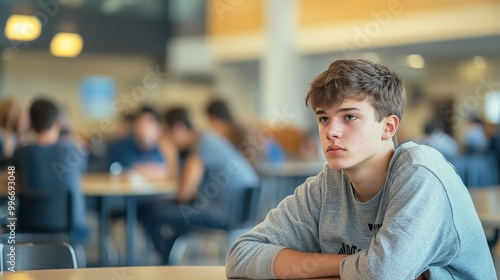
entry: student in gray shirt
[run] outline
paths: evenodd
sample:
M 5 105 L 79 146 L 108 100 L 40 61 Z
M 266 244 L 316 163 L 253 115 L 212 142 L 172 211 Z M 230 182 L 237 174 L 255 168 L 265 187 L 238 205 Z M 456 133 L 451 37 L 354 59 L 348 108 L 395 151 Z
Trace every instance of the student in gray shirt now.
M 176 239 L 181 235 L 189 231 L 191 227 L 198 227 L 220 229 L 226 229 L 232 223 L 230 202 L 234 199 L 233 194 L 247 187 L 255 186 L 259 183 L 259 179 L 252 167 L 238 150 L 229 142 L 213 133 L 207 132 L 199 132 L 195 130 L 185 109 L 181 107 L 169 109 L 165 115 L 167 133 L 172 145 L 184 154 L 177 179 L 178 189 L 174 200 L 161 200 L 143 206 L 139 214 L 142 224 L 157 250 L 161 254 L 163 263 L 168 264 L 171 249 Z M 177 159 L 168 159 L 173 163 Z
M 311 278 L 337 276 L 348 279 L 496 279 L 496 274 L 483 230 L 468 192 L 453 168 L 440 153 L 429 147 L 412 143 L 403 144 L 396 149 L 396 132 L 404 110 L 405 92 L 401 78 L 386 67 L 366 60 L 337 60 L 314 80 L 306 97 L 306 103 L 312 107 L 317 117 L 319 134 L 328 163 L 318 175 L 310 178 L 270 212 L 264 221 L 234 243 L 228 253 L 226 270 L 228 278 Z

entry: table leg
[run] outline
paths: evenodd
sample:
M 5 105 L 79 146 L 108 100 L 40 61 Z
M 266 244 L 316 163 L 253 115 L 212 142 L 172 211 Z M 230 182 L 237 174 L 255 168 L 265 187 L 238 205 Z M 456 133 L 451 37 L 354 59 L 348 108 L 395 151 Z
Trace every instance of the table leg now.
M 108 238 L 109 238 L 108 234 L 109 214 L 109 210 L 107 198 L 98 196 L 97 198 L 99 210 L 99 252 L 100 266 L 107 266 L 107 257 L 108 259 L 106 247 Z
M 135 196 L 127 196 L 126 199 L 127 206 L 126 204 L 127 236 L 126 240 L 127 246 L 127 265 L 132 266 L 136 265 L 136 253 L 137 255 L 135 243 L 136 237 L 137 213 L 137 200 Z

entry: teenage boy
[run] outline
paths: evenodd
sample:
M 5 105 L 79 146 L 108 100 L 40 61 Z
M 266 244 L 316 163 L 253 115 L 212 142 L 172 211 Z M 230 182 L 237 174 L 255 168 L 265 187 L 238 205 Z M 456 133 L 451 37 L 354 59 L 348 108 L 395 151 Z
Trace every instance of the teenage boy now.
M 29 111 L 31 126 L 35 134 L 34 143 L 29 145 L 17 148 L 12 157 L 12 165 L 16 167 L 16 172 L 19 176 L 19 186 L 22 191 L 36 191 L 43 190 L 68 191 L 71 196 L 71 200 L 73 231 L 70 237 L 72 245 L 83 244 L 89 236 L 89 230 L 86 219 L 86 207 L 84 197 L 80 187 L 80 179 L 82 174 L 86 168 L 86 155 L 73 144 L 69 143 L 63 143 L 58 141 L 61 129 L 61 124 L 59 121 L 59 110 L 53 102 L 43 99 L 37 99 L 32 104 Z M 66 211 L 66 209 L 61 209 L 61 211 Z
M 348 279 L 496 279 L 496 274 L 483 230 L 468 192 L 454 169 L 439 152 L 426 146 L 409 143 L 396 147 L 396 133 L 404 110 L 405 92 L 401 78 L 386 67 L 366 60 L 339 60 L 332 63 L 327 70 L 315 78 L 306 97 L 306 103 L 315 111 L 323 150 L 328 162 L 320 173 L 297 188 L 295 194 L 286 198 L 258 225 L 250 232 L 240 237 L 231 247 L 227 259 L 227 277 L 232 278 L 310 278 L 337 276 Z

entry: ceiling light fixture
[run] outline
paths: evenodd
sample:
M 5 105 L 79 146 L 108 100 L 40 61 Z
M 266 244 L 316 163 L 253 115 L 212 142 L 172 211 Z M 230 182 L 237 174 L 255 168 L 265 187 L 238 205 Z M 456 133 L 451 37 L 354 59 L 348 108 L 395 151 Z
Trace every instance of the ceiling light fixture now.
M 481 69 L 485 69 L 487 65 L 485 59 L 481 56 L 474 56 L 473 59 L 473 63 L 476 68 Z
M 74 57 L 78 56 L 81 52 L 83 48 L 83 39 L 79 34 L 75 33 L 70 33 L 62 32 L 56 34 L 53 38 L 50 44 L 50 51 L 52 55 L 60 57 Z
M 17 41 L 32 41 L 36 39 L 40 36 L 42 27 L 40 20 L 36 16 L 20 15 L 12 15 L 7 19 L 4 32 L 6 37 L 10 40 Z
M 424 68 L 425 64 L 424 58 L 421 55 L 417 54 L 410 54 L 412 55 L 408 55 L 406 59 L 407 65 L 412 68 L 419 69 Z

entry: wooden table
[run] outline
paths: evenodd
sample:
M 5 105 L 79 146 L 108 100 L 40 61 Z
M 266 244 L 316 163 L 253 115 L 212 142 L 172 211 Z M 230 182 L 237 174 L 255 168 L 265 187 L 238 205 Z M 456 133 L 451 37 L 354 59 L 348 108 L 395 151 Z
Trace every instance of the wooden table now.
M 176 187 L 174 182 L 166 180 L 159 180 L 153 181 L 145 179 L 138 174 L 134 173 L 118 175 L 111 175 L 107 173 L 87 173 L 82 176 L 81 185 L 83 193 L 87 196 L 116 196 L 114 195 L 125 196 L 129 195 L 136 196 L 162 194 L 171 194 L 176 192 Z
M 145 267 L 118 267 L 96 268 L 72 269 L 44 270 L 9 272 L 4 273 L 1 278 L 7 280 L 72 280 L 136 280 L 143 279 L 152 280 L 159 279 L 163 280 L 168 279 L 179 280 L 190 279 L 218 280 L 227 279 L 225 275 L 225 268 L 220 266 L 208 267 L 203 267 L 147 266 Z
M 126 205 L 126 216 L 127 232 L 126 236 L 127 250 L 126 257 L 128 265 L 136 265 L 136 248 L 135 243 L 136 238 L 137 216 L 137 197 L 152 195 L 174 195 L 176 191 L 176 187 L 173 181 L 161 180 L 153 181 L 144 179 L 139 175 L 134 173 L 118 175 L 117 176 L 106 173 L 90 173 L 83 175 L 81 183 L 82 190 L 85 196 L 98 198 L 99 209 L 99 236 L 101 264 L 106 266 L 106 260 L 102 257 L 106 254 L 105 247 L 105 242 L 108 235 L 108 227 L 109 215 L 108 198 L 117 196 L 121 197 L 125 197 Z
M 190 267 L 174 266 L 147 266 L 145 267 L 118 267 L 96 268 L 72 269 L 46 270 L 41 270 L 25 271 L 0 273 L 1 278 L 7 280 L 69 280 L 137 280 L 141 279 L 154 280 L 190 280 L 194 279 L 213 280 L 223 280 L 227 279 L 225 275 L 225 268 L 222 266 L 194 266 Z M 341 279 L 339 278 L 322 278 L 323 280 L 328 279 Z
M 475 187 L 469 188 L 469 192 L 471 196 L 475 206 L 477 212 L 482 223 L 485 226 L 496 228 L 500 228 L 500 186 L 490 186 L 486 187 Z
M 490 249 L 494 247 L 498 241 L 500 236 L 500 186 L 488 186 L 486 187 L 473 187 L 469 188 L 469 192 L 471 196 L 476 210 L 483 226 L 489 228 L 494 229 L 493 234 L 488 234 L 487 238 Z

